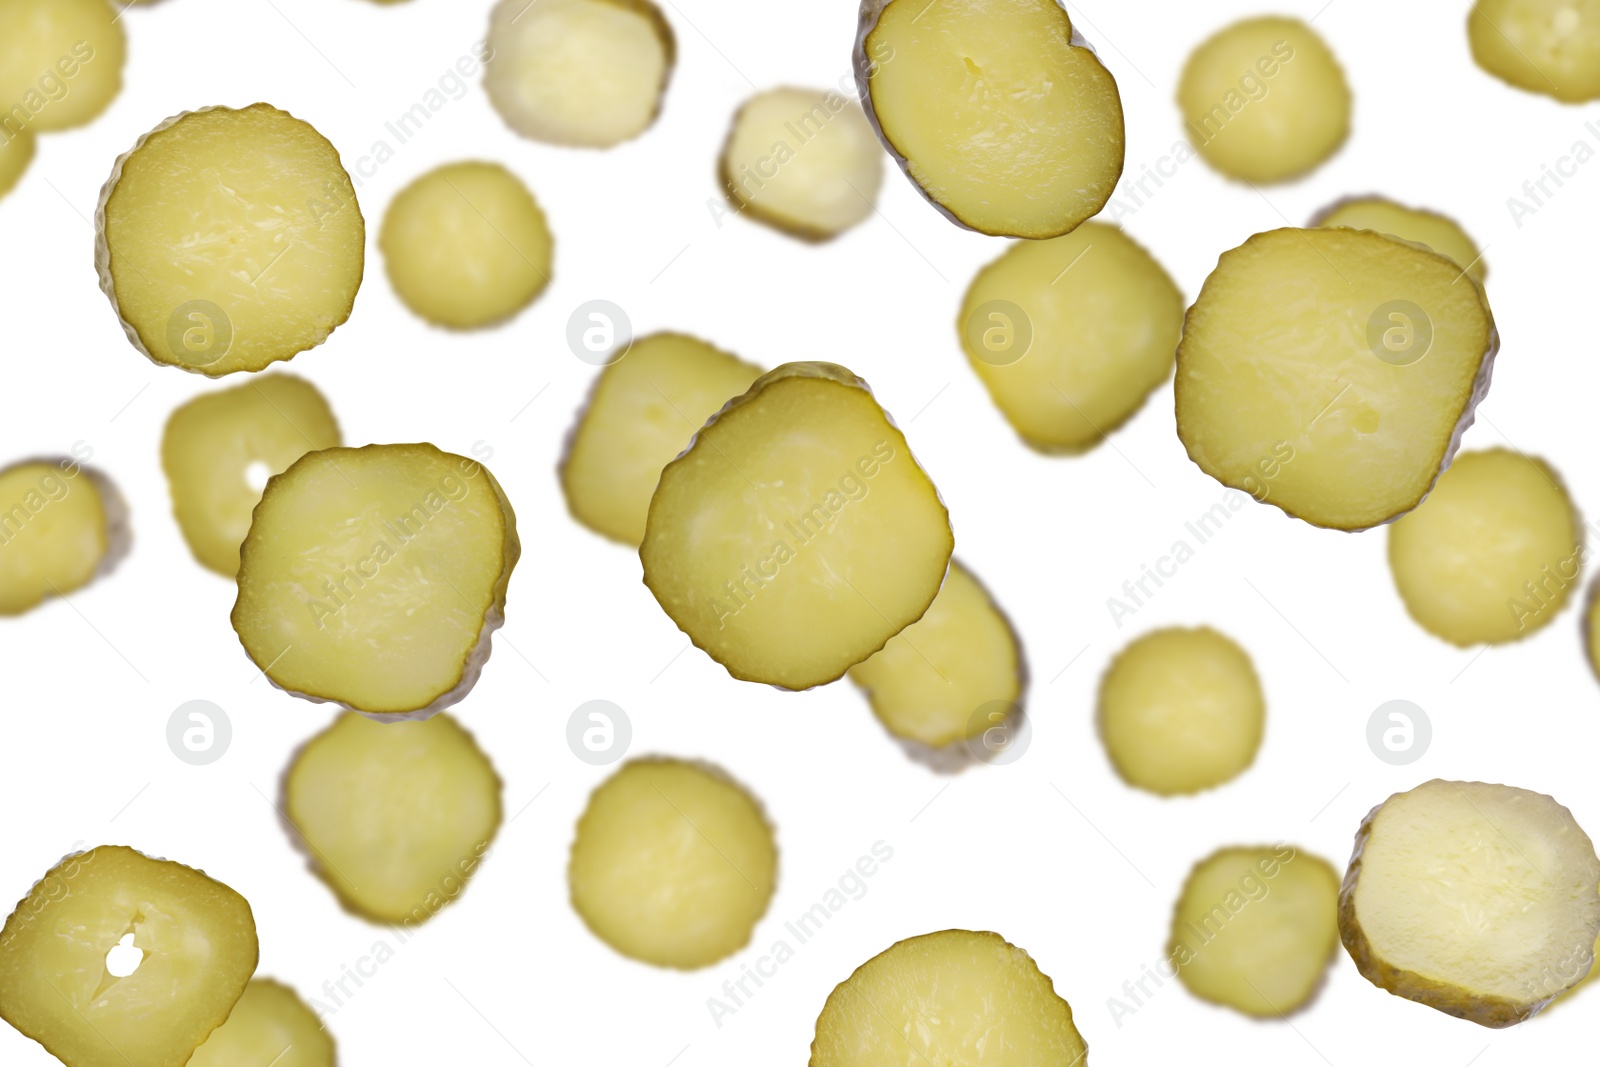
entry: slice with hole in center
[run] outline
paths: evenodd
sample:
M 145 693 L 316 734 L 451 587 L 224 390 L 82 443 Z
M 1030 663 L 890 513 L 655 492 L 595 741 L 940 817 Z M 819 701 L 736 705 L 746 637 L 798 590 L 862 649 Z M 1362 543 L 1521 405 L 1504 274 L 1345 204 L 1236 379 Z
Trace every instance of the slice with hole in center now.
M 722 182 L 730 200 L 775 229 L 809 240 L 827 240 L 871 217 L 884 172 L 882 153 L 873 130 L 858 104 L 835 91 L 779 88 L 749 97 L 736 113 L 719 163 Z
M 1336 919 L 1340 878 L 1330 863 L 1282 843 L 1273 847 L 1221 849 L 1194 865 L 1175 908 L 1167 956 L 1185 987 L 1196 996 L 1258 1018 L 1277 1019 L 1306 1006 L 1315 994 L 1340 941 Z
M 1122 173 L 1124 158 L 1123 111 L 1116 83 L 1055 0 L 863 0 L 855 62 L 862 99 L 882 141 L 920 191 L 954 222 L 989 235 L 1044 238 L 1065 234 L 1106 206 Z
M 317 1016 L 291 988 L 271 979 L 252 979 L 227 1019 L 194 1054 L 185 1067 L 336 1067 L 335 1045 Z
M 1272 469 L 1269 502 L 1314 525 L 1356 531 L 1389 521 L 1419 504 L 1448 463 L 1487 388 L 1498 337 L 1483 290 L 1449 258 L 1371 231 L 1339 229 L 1281 229 L 1256 235 L 1222 256 L 1188 313 L 1177 357 L 1176 410 L 1179 435 L 1195 464 L 1227 486 L 1257 493 L 1261 472 Z M 1279 464 L 1286 446 L 1293 459 Z
M 127 553 L 131 543 L 125 502 L 109 478 L 69 457 L 51 457 L 20 462 L 0 470 L 0 616 L 22 614 L 52 597 L 67 595 L 110 573 Z
M 233 625 L 250 657 L 277 687 L 314 701 L 329 701 L 382 718 L 424 718 L 466 697 L 488 657 L 492 632 L 502 624 L 508 581 L 521 551 L 513 511 L 495 478 L 476 461 L 441 451 L 429 443 L 327 449 L 308 453 L 268 483 L 241 551 Z
M 601 369 L 590 397 L 575 426 L 560 471 L 562 487 L 573 516 L 588 528 L 624 544 L 638 546 L 644 537 L 649 506 L 664 467 L 685 449 L 701 426 L 731 398 L 744 393 L 762 373 L 761 369 L 692 336 L 661 332 L 635 341 L 621 358 Z
M 1453 260 L 1481 284 L 1486 280 L 1487 266 L 1477 245 L 1456 221 L 1442 214 L 1425 209 L 1408 207 L 1382 196 L 1371 195 L 1343 199 L 1316 214 L 1308 225 L 1315 227 L 1344 227 L 1377 231 L 1411 243 L 1421 244 Z
M 935 1064 L 951 1067 L 1087 1066 L 1087 1045 L 1074 1024 L 1072 1010 L 1027 952 L 994 933 L 954 929 L 903 939 L 867 961 L 829 995 L 816 1024 L 809 1067 L 881 1067 L 888 1064 Z
M 514 0 L 502 0 L 491 12 L 484 85 L 492 105 L 512 131 L 537 141 L 566 146 L 605 148 L 635 138 L 656 120 L 675 61 L 675 38 L 667 21 L 652 0 Z
M 1497 1029 L 1524 1021 L 1587 973 L 1600 926 L 1600 863 L 1591 840 L 1566 809 L 1549 796 L 1505 785 L 1435 780 L 1389 798 L 1363 820 L 1339 898 L 1339 928 L 1346 948 L 1364 977 L 1380 988 L 1466 1020 Z
M 705 424 L 687 450 L 664 469 L 652 501 L 640 553 L 646 585 L 680 629 L 737 678 L 798 690 L 835 680 L 924 613 L 942 582 L 954 544 L 947 511 L 898 430 L 861 380 L 840 366 L 822 363 L 790 363 L 769 372 Z
M 622 955 L 656 965 L 687 970 L 707 966 L 743 948 L 770 903 L 777 874 L 777 851 L 772 829 L 752 794 L 715 767 L 675 759 L 651 758 L 630 761 L 593 792 L 577 826 L 567 873 L 573 906 L 593 934 Z
M 174 116 L 143 137 L 117 163 L 102 192 L 97 217 L 96 264 L 102 286 L 134 347 L 153 361 L 214 377 L 238 371 L 255 371 L 323 343 L 349 316 L 364 270 L 365 228 L 353 185 L 334 147 L 310 125 L 264 103 L 241 109 L 214 107 Z
M 502 819 L 501 782 L 486 754 L 452 716 L 443 713 L 423 722 L 382 723 L 347 712 L 302 747 L 283 778 L 283 807 L 297 842 L 307 852 L 313 870 L 351 911 L 372 921 L 410 926 L 424 922 L 457 898 L 491 846 Z
M 103 846 L 67 857 L 37 883 L 0 930 L 0 1016 L 70 1067 L 183 1067 L 194 1050 L 228 1018 L 257 965 L 258 943 L 251 907 L 240 894 L 199 871 L 120 846 Z M 116 956 L 134 954 L 131 974 Z
M 342 442 L 338 425 L 325 398 L 310 382 L 292 375 L 272 373 L 254 378 L 240 386 L 200 396 L 177 408 L 168 419 L 162 441 L 162 463 L 172 497 L 174 515 L 192 554 L 206 567 L 230 579 L 238 573 L 239 553 L 267 478 L 282 472 L 306 452 L 338 446 Z
M 1004 721 L 1003 735 L 1018 725 L 1026 674 L 1019 641 L 1007 618 L 977 578 L 953 559 L 943 585 L 923 616 L 890 639 L 880 651 L 849 669 L 849 678 L 866 692 L 874 713 L 891 735 L 903 742 L 911 755 L 939 769 L 956 769 L 970 762 L 977 739 Z

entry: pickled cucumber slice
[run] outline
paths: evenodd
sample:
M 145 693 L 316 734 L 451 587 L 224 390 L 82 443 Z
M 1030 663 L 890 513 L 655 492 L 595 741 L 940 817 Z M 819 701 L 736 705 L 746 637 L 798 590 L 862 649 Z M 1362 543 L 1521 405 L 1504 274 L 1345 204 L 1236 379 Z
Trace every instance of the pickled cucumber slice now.
M 292 989 L 274 980 L 252 979 L 222 1027 L 217 1028 L 186 1064 L 191 1067 L 336 1067 L 335 1044 L 315 1014 Z
M 1558 1002 L 1568 1000 L 1582 989 L 1594 984 L 1596 978 L 1600 976 L 1600 968 L 1594 961 L 1600 961 L 1600 935 L 1591 950 L 1591 962 L 1586 972 L 1581 958 L 1563 961 L 1563 966 L 1546 976 L 1546 986 L 1554 995 L 1554 1000 L 1543 1010 L 1548 1011 Z M 1567 985 L 1575 979 L 1575 983 Z
M 5 126 L 0 126 L 0 197 L 4 197 L 18 184 L 34 158 L 36 147 L 36 137 L 26 129 L 13 134 Z
M 491 634 L 502 625 L 508 582 L 520 552 L 514 513 L 498 483 L 481 464 L 422 443 L 330 449 L 308 453 L 268 483 L 241 551 L 233 625 L 249 655 L 276 686 L 308 700 L 333 702 L 383 719 L 424 718 L 466 697 L 490 653 Z
M 1545 461 L 1503 449 L 1459 454 L 1424 502 L 1390 526 L 1387 557 L 1397 590 L 1410 616 L 1428 632 L 1459 646 L 1520 640 L 1549 624 L 1563 609 L 1580 582 L 1585 538 L 1580 519 L 1558 474 Z
M 742 787 L 716 768 L 674 759 L 652 758 L 631 761 L 595 790 L 577 826 L 568 871 L 572 905 L 592 932 L 619 954 L 651 964 L 686 970 L 708 966 L 745 946 L 768 907 L 775 886 L 777 855 L 773 832 L 756 800 Z
M 195 1049 L 228 1018 L 257 965 L 258 945 L 252 910 L 243 896 L 199 871 L 171 861 L 153 859 L 124 846 L 103 846 L 67 857 L 34 886 L 0 930 L 0 1016 L 69 1067 L 183 1067 Z M 138 953 L 136 969 L 120 977 L 110 971 L 114 949 L 124 956 L 130 947 Z
M 1477 0 L 1468 18 L 1468 33 L 1472 56 L 1480 68 L 1514 87 L 1549 96 L 1566 103 L 1579 103 L 1600 98 L 1600 10 L 1589 0 Z
M 1203 41 L 1190 56 L 1181 75 L 1177 98 L 1189 138 L 1203 159 L 1226 176 L 1249 182 L 1280 182 L 1308 173 L 1329 158 L 1349 136 L 1352 96 L 1341 66 L 1324 41 L 1308 24 L 1295 18 L 1261 17 L 1236 22 Z
M 8 134 L 25 128 L 37 133 L 67 129 L 87 124 L 103 112 L 121 91 L 127 39 L 118 18 L 120 8 L 108 0 L 0 0 L 0 106 L 9 109 L 0 115 Z
M 1194 996 L 1261 1018 L 1280 1018 L 1305 1006 L 1315 994 L 1338 945 L 1337 906 L 1340 881 L 1337 871 L 1327 861 L 1286 845 L 1222 848 L 1194 866 L 1176 905 L 1168 954 L 1183 984 Z
M 1157 629 L 1133 641 L 1116 656 L 1100 683 L 1097 713 L 1097 728 L 1114 768 L 1128 784 L 1165 796 L 1189 794 L 1216 787 L 1240 775 L 1253 763 L 1262 740 L 1266 706 L 1258 676 L 1247 653 L 1228 637 L 1208 627 Z
M 266 478 L 281 473 L 306 452 L 335 447 L 341 443 L 340 431 L 330 406 L 313 384 L 295 376 L 273 373 L 255 378 L 243 385 L 198 397 L 176 409 L 167 421 L 162 443 L 162 462 L 173 501 L 174 514 L 191 552 L 201 564 L 228 578 L 237 575 L 240 546 L 247 534 Z
M 487 43 L 494 61 L 486 66 L 484 85 L 493 106 L 512 131 L 530 139 L 560 145 L 605 149 L 643 133 L 656 119 L 675 63 L 675 36 L 659 8 L 649 0 L 541 0 L 535 5 L 523 0 L 502 0 L 492 11 Z
M 1405 206 L 1381 196 L 1372 195 L 1344 199 L 1319 212 L 1309 223 L 1315 227 L 1345 227 L 1378 231 L 1412 243 L 1421 244 L 1452 259 L 1481 285 L 1487 278 L 1487 266 L 1475 242 L 1452 218 L 1432 211 Z
M 522 181 L 499 163 L 464 162 L 439 167 L 420 177 L 397 194 L 385 215 L 379 239 L 388 276 L 398 296 L 415 314 L 432 323 L 454 329 L 476 329 L 503 322 L 530 305 L 550 282 L 553 241 L 542 210 Z
M 963 299 L 958 328 L 969 361 L 998 407 L 1025 443 L 1042 452 L 1076 454 L 1092 448 L 1137 412 L 1150 394 L 1171 374 L 1184 316 L 1183 296 L 1157 261 L 1117 227 L 1092 221 L 1055 240 L 1018 242 L 977 274 Z
M 634 341 L 623 357 L 601 369 L 588 402 L 575 425 L 559 472 L 568 507 L 579 522 L 604 536 L 635 547 L 643 540 L 649 506 L 663 468 L 688 446 L 697 430 L 731 398 L 743 394 L 762 373 L 761 369 L 696 338 L 676 333 L 660 333 Z
M 817 1021 L 809 1067 L 879 1067 L 886 1064 L 936 1064 L 942 1067 L 1028 1067 L 1046 1064 L 1073 1067 L 1087 1065 L 1087 1045 L 1074 1024 L 1071 1008 L 1025 951 L 992 932 L 946 930 L 901 940 L 865 963 L 830 994 Z
M 849 678 L 866 692 L 874 713 L 890 734 L 908 744 L 909 753 L 942 769 L 959 767 L 971 761 L 967 742 L 995 727 L 996 720 L 1017 717 L 1027 675 L 1017 635 L 984 586 L 961 564 L 952 560 L 942 587 L 922 617 L 891 638 L 880 651 L 849 669 Z
M 489 849 L 502 820 L 501 781 L 474 738 L 446 713 L 422 722 L 382 723 L 346 712 L 301 748 L 284 777 L 284 810 L 317 875 L 324 880 L 349 910 L 375 922 L 421 924 L 457 898 Z
M 954 5 L 936 0 L 863 0 L 855 60 L 862 100 L 882 142 L 919 190 L 953 222 L 989 235 L 1044 238 L 1065 234 L 1104 208 L 1120 179 L 1124 160 L 1124 117 L 1116 82 L 1055 0 L 972 0 Z
M 350 314 L 364 269 L 365 226 L 352 184 L 333 146 L 308 124 L 264 103 L 241 109 L 214 107 L 174 116 L 143 137 L 118 162 L 104 188 L 97 217 L 96 263 L 101 284 L 134 347 L 154 361 L 215 377 L 238 371 L 255 371 L 323 343 Z
M 1524 1021 L 1587 973 L 1600 923 L 1600 857 L 1569 811 L 1549 796 L 1506 785 L 1435 780 L 1393 796 L 1369 813 L 1359 831 L 1339 899 L 1339 929 L 1346 948 L 1364 977 L 1381 989 L 1481 1025 L 1500 1028 Z
M 1369 231 L 1338 229 L 1282 229 L 1256 235 L 1222 256 L 1188 313 L 1177 357 L 1176 408 L 1179 435 L 1196 465 L 1227 486 L 1250 491 L 1261 469 L 1288 446 L 1294 459 L 1275 467 L 1268 502 L 1314 525 L 1355 531 L 1386 522 L 1419 504 L 1451 457 L 1487 388 L 1498 337 L 1483 290 L 1446 257 Z
M 720 162 L 720 176 L 730 199 L 760 221 L 788 234 L 810 240 L 827 240 L 871 217 L 884 173 L 882 153 L 872 128 L 858 104 L 831 90 L 779 88 L 753 95 L 736 112 Z
M 707 423 L 687 450 L 664 469 L 651 505 L 640 553 L 645 582 L 674 623 L 735 677 L 797 690 L 833 681 L 923 614 L 938 591 L 954 545 L 947 511 L 901 435 L 860 378 L 831 363 L 791 363 L 767 373 Z
M 126 555 L 131 544 L 126 505 L 111 479 L 68 456 L 24 461 L 0 470 L 0 616 L 22 614 L 49 598 L 69 594 L 110 573 Z

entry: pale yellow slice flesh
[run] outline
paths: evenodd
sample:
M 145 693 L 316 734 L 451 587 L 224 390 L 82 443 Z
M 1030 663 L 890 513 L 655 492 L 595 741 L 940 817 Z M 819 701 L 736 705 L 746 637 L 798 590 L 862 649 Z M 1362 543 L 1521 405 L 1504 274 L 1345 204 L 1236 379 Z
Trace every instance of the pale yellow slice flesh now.
M 1283 844 L 1273 847 L 1221 849 L 1193 867 L 1175 908 L 1168 957 L 1186 988 L 1197 997 L 1260 1018 L 1279 1018 L 1304 1006 L 1313 997 L 1340 941 L 1336 919 L 1340 880 L 1337 871 L 1325 860 Z
M 1502 449 L 1458 454 L 1423 503 L 1392 525 L 1388 539 L 1388 559 L 1397 590 L 1411 617 L 1430 633 L 1459 646 L 1516 641 L 1548 625 L 1559 614 L 1580 582 L 1585 539 L 1580 519 L 1557 473 L 1543 460 Z
M 284 778 L 284 809 L 316 872 L 352 912 L 377 922 L 418 925 L 458 898 L 490 847 L 502 820 L 501 782 L 492 764 L 469 734 L 447 713 L 422 722 L 379 723 L 347 712 L 301 748 Z
M 736 114 L 720 163 L 721 177 L 729 197 L 757 219 L 793 235 L 812 240 L 827 240 L 871 217 L 884 174 L 883 155 L 874 131 L 857 103 L 832 90 L 778 88 L 749 97 Z
M 714 769 L 685 761 L 655 758 L 631 761 L 595 790 L 577 826 L 568 871 L 572 905 L 593 933 L 620 954 L 649 964 L 686 970 L 708 966 L 746 946 L 776 887 L 777 851 L 772 829 L 755 799 L 738 784 Z
M 635 547 L 643 540 L 649 506 L 664 467 L 686 448 L 700 427 L 732 398 L 743 394 L 762 373 L 761 369 L 694 337 L 673 333 L 660 333 L 636 340 L 621 359 L 600 370 L 590 398 L 575 427 L 559 474 L 569 509 L 579 522 L 604 536 Z
M 1265 17 L 1244 20 L 1222 29 L 1198 46 L 1188 59 L 1180 79 L 1177 99 L 1189 138 L 1204 159 L 1225 176 L 1251 182 L 1276 182 L 1298 177 L 1316 168 L 1341 146 L 1349 134 L 1352 96 L 1342 68 L 1324 41 L 1308 24 L 1293 18 Z
M 1484 1026 L 1505 1027 L 1525 1020 L 1587 973 L 1600 926 L 1600 861 L 1589 838 L 1565 807 L 1543 794 L 1504 785 L 1436 780 L 1391 797 L 1367 816 L 1360 829 L 1339 899 L 1339 927 L 1344 944 L 1364 977 L 1384 990 Z
M 22 614 L 49 598 L 69 594 L 108 573 L 128 547 L 125 506 L 109 480 L 68 457 L 24 462 L 0 470 L 0 616 Z
M 865 963 L 830 994 L 817 1021 L 809 1067 L 882 1067 L 889 1064 L 935 1064 L 941 1067 L 1032 1067 L 1045 1064 L 1072 1067 L 1087 1066 L 1087 1045 L 1073 1023 L 1072 1011 L 1027 952 L 991 932 L 949 930 L 903 939 Z
M 256 377 L 242 385 L 198 397 L 176 409 L 167 421 L 162 443 L 162 461 L 172 498 L 175 518 L 191 551 L 202 565 L 228 578 L 236 576 L 240 547 L 247 533 L 266 478 L 281 473 L 306 452 L 335 447 L 341 443 L 340 431 L 330 406 L 313 384 L 295 376 L 275 373 Z
M 639 136 L 656 120 L 675 60 L 675 38 L 665 18 L 651 0 L 541 0 L 532 6 L 525 0 L 503 0 L 493 9 L 487 41 L 494 61 L 486 66 L 484 86 L 494 107 L 512 131 L 533 140 L 565 146 L 606 148 Z
M 856 58 L 867 105 L 885 145 L 917 187 L 955 222 L 987 234 L 1044 239 L 1067 233 L 1105 207 L 1121 175 L 1124 161 L 1123 112 L 1115 79 L 1076 34 L 1066 12 L 1052 0 L 873 0 L 863 5 L 862 32 Z
M 1252 764 L 1261 743 L 1265 719 L 1265 701 L 1258 676 L 1247 653 L 1228 637 L 1208 627 L 1159 629 L 1134 640 L 1117 655 L 1101 681 L 1097 709 L 1097 728 L 1114 768 L 1128 784 L 1165 796 L 1188 794 L 1214 788 L 1238 776 Z
M 394 197 L 384 218 L 379 241 L 389 279 L 402 302 L 417 315 L 434 324 L 457 329 L 476 329 L 502 322 L 531 304 L 550 282 L 554 242 L 542 210 L 522 181 L 500 164 L 465 162 L 442 166 L 418 178 Z
M 0 122 L 10 134 L 25 128 L 37 133 L 67 129 L 87 124 L 105 110 L 121 90 L 127 40 L 119 18 L 119 5 L 109 0 L 0 0 L 0 109 Z
M 331 449 L 308 453 L 268 483 L 242 548 L 233 625 L 250 657 L 274 684 L 296 695 L 380 716 L 422 718 L 461 700 L 475 683 L 490 649 L 490 634 L 502 624 L 509 575 L 520 554 L 514 514 L 498 483 L 481 464 L 422 443 Z
M 1593 0 L 1476 0 L 1468 19 L 1468 33 L 1473 58 L 1484 71 L 1516 87 L 1573 104 L 1600 98 L 1600 4 Z
M 194 1050 L 228 1018 L 257 965 L 258 943 L 251 907 L 241 895 L 199 871 L 120 846 L 103 846 L 67 857 L 37 883 L 0 930 L 0 1016 L 70 1067 L 183 1067 Z M 130 936 L 138 967 L 124 977 L 113 976 L 107 959 Z
M 963 743 L 995 725 L 986 711 L 1018 703 L 1023 692 L 1025 671 L 1017 635 L 980 582 L 960 564 L 952 560 L 946 579 L 924 615 L 888 641 L 884 648 L 849 670 L 849 678 L 866 692 L 875 715 L 894 737 L 936 749 Z
M 26 130 L 18 133 L 12 133 L 0 126 L 0 197 L 4 197 L 18 184 L 33 160 L 36 150 L 36 139 L 32 133 Z
M 102 284 L 135 347 L 155 362 L 213 376 L 260 369 L 324 342 L 349 316 L 364 270 L 365 227 L 353 186 L 335 148 L 310 125 L 267 104 L 240 109 L 215 107 L 176 116 L 146 135 L 118 163 L 104 190 L 97 218 L 97 266 Z
M 1555 998 L 1544 1010 L 1549 1010 L 1559 1002 L 1565 1001 L 1583 989 L 1593 984 L 1600 973 L 1600 967 L 1594 964 L 1600 960 L 1600 935 L 1591 949 L 1591 962 L 1586 972 L 1581 956 L 1563 961 L 1561 966 L 1546 976 L 1546 986 Z
M 1226 485 L 1244 490 L 1314 525 L 1353 530 L 1387 522 L 1418 504 L 1448 462 L 1488 385 L 1490 365 L 1499 340 L 1483 290 L 1450 259 L 1373 232 L 1341 229 L 1282 229 L 1259 234 L 1223 255 L 1189 311 L 1177 357 L 1176 408 L 1179 435 L 1196 465 Z
M 193 1055 L 186 1067 L 336 1067 L 335 1044 L 314 1013 L 291 988 L 269 979 L 254 979 L 249 983 L 227 1019 Z
M 640 553 L 645 581 L 667 614 L 693 641 L 738 678 L 798 690 L 833 681 L 923 614 L 940 587 L 954 544 L 947 511 L 900 433 L 860 379 L 836 364 L 794 362 L 770 371 L 705 425 L 687 451 L 664 469 L 651 505 Z
M 1055 240 L 1018 242 L 979 272 L 965 294 L 957 326 L 967 358 L 999 409 L 1027 444 L 1046 453 L 1080 453 L 1092 448 L 1139 410 L 1150 393 L 1170 376 L 1185 314 L 1183 296 L 1157 261 L 1117 227 L 1092 221 Z
M 1433 211 L 1405 206 L 1380 196 L 1366 196 L 1345 199 L 1318 213 L 1310 225 L 1322 227 L 1346 227 L 1375 231 L 1423 245 L 1450 258 L 1481 284 L 1486 280 L 1487 266 L 1476 243 L 1453 219 Z

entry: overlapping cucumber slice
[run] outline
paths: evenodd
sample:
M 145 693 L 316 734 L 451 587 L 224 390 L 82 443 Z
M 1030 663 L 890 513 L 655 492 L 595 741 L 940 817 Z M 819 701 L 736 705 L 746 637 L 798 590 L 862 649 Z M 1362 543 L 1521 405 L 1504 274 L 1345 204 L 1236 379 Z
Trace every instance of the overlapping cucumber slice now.
M 502 624 L 509 576 L 520 554 L 514 513 L 498 483 L 483 465 L 424 443 L 326 449 L 308 453 L 268 483 L 241 551 L 233 625 L 250 657 L 274 684 L 298 696 L 335 703 L 382 718 L 423 718 L 461 700 L 474 684 L 489 654 L 491 633 Z

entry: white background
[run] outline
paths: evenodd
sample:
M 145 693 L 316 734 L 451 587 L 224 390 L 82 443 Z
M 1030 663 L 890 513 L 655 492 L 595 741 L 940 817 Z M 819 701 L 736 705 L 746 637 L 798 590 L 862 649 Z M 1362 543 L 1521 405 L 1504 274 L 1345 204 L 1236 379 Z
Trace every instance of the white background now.
M 346 1064 L 802 1064 L 822 1000 L 854 967 L 899 938 L 953 926 L 996 930 L 1031 953 L 1073 1006 L 1097 1065 L 1179 1062 L 1498 1067 L 1592 1049 L 1600 992 L 1586 994 L 1512 1031 L 1490 1031 L 1381 993 L 1338 951 L 1321 998 L 1289 1022 L 1260 1023 L 1201 1003 L 1172 981 L 1118 1026 L 1105 1002 L 1163 952 L 1171 904 L 1192 862 L 1221 845 L 1286 839 L 1343 867 L 1360 817 L 1390 794 L 1435 776 L 1504 782 L 1551 793 L 1600 832 L 1597 700 L 1572 607 L 1530 641 L 1477 654 L 1435 641 L 1405 617 L 1384 564 L 1385 535 L 1323 532 L 1252 503 L 1119 630 L 1104 602 L 1224 493 L 1188 461 L 1174 433 L 1170 384 L 1110 442 L 1083 459 L 1045 459 L 1023 448 L 988 401 L 958 348 L 954 320 L 964 285 L 1005 243 L 954 228 L 890 172 L 876 218 L 831 244 L 810 247 L 740 218 L 713 222 L 715 156 L 734 107 L 758 87 L 835 84 L 847 75 L 856 14 L 850 0 L 670 0 L 680 59 L 660 121 L 639 140 L 607 152 L 553 149 L 513 137 L 474 84 L 359 189 L 370 235 L 367 279 L 348 325 L 288 367 L 325 390 L 351 444 L 427 440 L 456 453 L 484 446 L 517 511 L 524 552 L 484 679 L 457 711 L 504 776 L 507 823 L 474 883 L 328 1019 Z M 172 0 L 128 13 L 127 90 L 92 127 L 43 139 L 33 169 L 0 207 L 0 313 L 4 326 L 0 461 L 87 444 L 131 502 L 136 548 L 114 577 L 1 626 L 5 769 L 0 774 L 0 895 L 14 899 L 73 847 L 119 842 L 204 869 L 250 899 L 261 931 L 261 970 L 312 995 L 392 934 L 344 913 L 291 849 L 270 802 L 289 755 L 334 715 L 258 680 L 227 622 L 234 588 L 192 561 L 174 524 L 157 454 L 164 418 L 181 401 L 218 386 L 137 355 L 95 285 L 90 218 L 113 160 L 149 127 L 186 108 L 266 100 L 314 123 L 353 163 L 484 34 L 489 0 L 418 0 L 389 9 L 356 0 Z M 563 435 L 594 374 L 563 341 L 570 311 L 597 296 L 624 306 L 639 331 L 685 329 L 758 363 L 834 359 L 867 378 L 949 503 L 961 556 L 1017 621 L 1032 668 L 1033 746 L 1018 763 L 944 779 L 904 759 L 847 682 L 798 695 L 737 682 L 687 643 L 642 586 L 637 558 L 570 521 L 554 473 Z M 1195 159 L 1124 221 L 1192 298 L 1220 252 L 1348 194 L 1374 190 L 1454 214 L 1487 249 L 1489 290 L 1505 344 L 1467 448 L 1510 445 L 1552 460 L 1582 505 L 1600 514 L 1600 470 L 1593 461 L 1593 240 L 1600 218 L 1600 163 L 1589 164 L 1519 229 L 1505 201 L 1582 139 L 1600 148 L 1600 107 L 1573 108 L 1507 88 L 1471 64 L 1460 1 L 1286 0 L 1274 10 L 1312 17 L 1347 69 L 1357 98 L 1351 142 L 1309 180 L 1260 192 L 1223 180 Z M 634 750 L 712 759 L 754 788 L 779 828 L 781 884 L 749 951 L 697 974 L 668 973 L 621 959 L 586 931 L 567 904 L 564 870 L 572 828 L 588 793 L 608 772 L 577 761 L 563 740 L 571 710 L 594 697 L 616 701 L 633 717 Z M 1148 627 L 1213 623 L 1253 653 L 1270 701 L 1266 739 L 1254 768 L 1220 791 L 1164 801 L 1121 785 L 1092 731 L 1093 688 L 1111 653 Z M 376 251 L 375 231 L 393 191 L 435 164 L 465 158 L 501 160 L 526 179 L 557 234 L 555 281 L 535 306 L 504 329 L 464 336 L 429 329 L 395 302 Z M 1171 95 L 1188 49 L 1254 3 L 1094 0 L 1071 10 L 1120 83 L 1128 118 L 1128 174 L 1169 154 L 1182 133 Z M 705 1003 L 880 839 L 895 856 L 740 1012 L 714 1026 Z M 211 767 L 189 767 L 167 751 L 164 726 L 175 706 L 198 697 L 224 706 L 234 725 L 232 749 Z M 1409 768 L 1384 765 L 1365 746 L 1367 716 L 1394 697 L 1418 702 L 1434 721 L 1433 749 Z M 15 1031 L 0 1027 L 0 1063 L 27 1067 L 55 1062 Z

